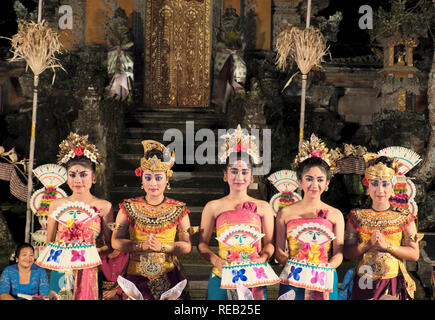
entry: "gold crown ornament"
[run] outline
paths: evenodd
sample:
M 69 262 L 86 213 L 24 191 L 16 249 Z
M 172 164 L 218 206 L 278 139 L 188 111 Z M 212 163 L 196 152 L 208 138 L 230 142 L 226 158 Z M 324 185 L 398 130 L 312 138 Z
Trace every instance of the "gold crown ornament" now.
M 136 176 L 141 176 L 143 171 L 147 170 L 152 171 L 164 171 L 169 179 L 172 176 L 173 172 L 171 169 L 175 162 L 175 154 L 173 149 L 171 156 L 168 149 L 162 144 L 156 141 L 152 140 L 143 140 L 142 143 L 144 150 L 144 157 L 141 158 L 140 163 L 140 167 L 135 170 Z M 151 157 L 147 158 L 145 156 L 147 152 L 154 149 L 157 149 L 163 153 L 163 158 L 166 159 L 170 157 L 170 160 L 166 162 L 161 160 L 155 155 Z
M 296 170 L 300 163 L 307 159 L 312 157 L 316 157 L 320 158 L 326 162 L 329 166 L 332 174 L 335 174 L 337 170 L 336 166 L 336 162 L 341 156 L 341 154 L 335 150 L 329 150 L 326 146 L 324 142 L 313 133 L 312 134 L 309 141 L 303 141 L 299 152 L 294 160 L 293 166 L 293 170 Z
M 380 179 L 391 179 L 398 174 L 399 164 L 395 157 L 393 158 L 392 167 L 388 167 L 385 163 L 379 162 L 375 165 L 367 166 L 367 163 L 371 160 L 379 158 L 381 155 L 373 153 L 368 153 L 363 156 L 366 163 L 365 177 L 369 180 Z
M 58 164 L 65 164 L 72 159 L 78 156 L 84 156 L 86 157 L 96 164 L 101 164 L 101 157 L 95 145 L 88 141 L 88 135 L 81 136 L 76 133 L 70 132 L 69 136 L 61 142 L 59 146 L 60 150 L 58 156 Z
M 237 127 L 232 134 L 228 133 L 220 137 L 226 140 L 224 144 L 223 144 L 219 153 L 218 157 L 221 163 L 225 163 L 226 160 L 232 152 L 246 152 L 252 159 L 255 165 L 260 163 L 260 158 L 257 143 L 254 141 L 256 137 L 247 133 L 245 134 L 241 127 L 239 123 Z

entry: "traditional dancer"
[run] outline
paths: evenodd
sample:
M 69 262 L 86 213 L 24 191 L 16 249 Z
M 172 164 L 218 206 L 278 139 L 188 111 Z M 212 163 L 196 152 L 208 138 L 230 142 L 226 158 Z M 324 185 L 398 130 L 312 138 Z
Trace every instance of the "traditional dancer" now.
M 285 266 L 280 276 L 281 280 L 279 294 L 281 295 L 290 290 L 294 290 L 296 294 L 295 300 L 335 300 L 337 296 L 337 279 L 336 268 L 342 263 L 343 255 L 344 219 L 342 213 L 337 209 L 325 203 L 321 200 L 322 193 L 328 190 L 328 186 L 335 168 L 335 158 L 322 141 L 313 134 L 309 141 L 305 141 L 294 161 L 294 167 L 298 181 L 303 191 L 303 199 L 283 208 L 278 212 L 276 220 L 276 251 L 275 256 L 279 263 Z
M 145 192 L 145 196 L 125 200 L 119 205 L 120 209 L 117 216 L 111 243 L 115 249 L 129 253 L 129 261 L 125 278 L 135 284 L 145 300 L 159 300 L 163 293 L 185 278 L 181 271 L 181 266 L 176 255 L 191 253 L 191 230 L 188 210 L 185 203 L 165 197 L 164 191 L 169 185 L 169 179 L 173 173 L 171 169 L 175 162 L 174 153 L 170 156 L 168 151 L 163 144 L 152 140 L 143 140 L 142 144 L 144 149 L 144 156 L 141 160 L 140 165 L 135 171 L 136 175 L 141 178 L 142 188 Z M 191 298 L 185 289 L 180 297 L 184 300 Z M 178 234 L 178 241 L 174 240 Z
M 110 202 L 96 197 L 91 192 L 92 185 L 96 183 L 96 165 L 101 164 L 101 157 L 94 145 L 88 141 L 87 136 L 81 136 L 75 133 L 70 133 L 68 137 L 59 145 L 60 149 L 58 156 L 60 164 L 66 167 L 67 173 L 67 183 L 72 193 L 69 197 L 53 200 L 49 206 L 46 247 L 38 258 L 36 264 L 52 270 L 50 277 L 50 289 L 55 291 L 62 299 L 87 300 L 95 300 L 99 299 L 98 274 L 97 266 L 101 264 L 100 255 L 109 254 L 112 250 L 110 245 L 111 233 L 109 226 L 113 221 L 113 210 Z M 72 296 L 69 289 L 74 282 Z
M 396 159 L 382 155 L 369 153 L 364 155 L 366 162 L 365 176 L 363 182 L 366 186 L 371 199 L 371 207 L 366 209 L 354 209 L 350 212 L 346 228 L 345 258 L 358 260 L 355 270 L 351 299 L 358 300 L 380 299 L 384 295 L 392 296 L 398 299 L 414 298 L 415 283 L 407 272 L 403 260 L 417 261 L 419 257 L 418 235 L 416 225 L 414 221 L 416 217 L 406 208 L 399 208 L 391 204 L 395 202 L 393 195 L 397 179 L 404 179 L 403 172 L 399 173 L 399 164 Z M 405 240 L 402 246 L 402 236 Z M 407 154 L 412 154 L 411 149 Z
M 267 299 L 265 286 L 280 282 L 278 278 L 267 262 L 271 257 L 274 251 L 273 241 L 274 215 L 271 207 L 267 202 L 250 197 L 247 193 L 248 186 L 253 180 L 252 166 L 260 161 L 257 146 L 250 134 L 244 134 L 240 126 L 232 133 L 224 136 L 226 141 L 219 155 L 220 161 L 225 164 L 224 179 L 229 185 L 229 194 L 219 199 L 208 202 L 203 210 L 201 221 L 198 249 L 202 256 L 213 265 L 208 285 L 207 300 L 222 300 L 233 299 L 237 297 L 236 289 L 238 283 L 251 289 L 254 299 L 259 300 Z M 217 238 L 219 242 L 219 251 L 217 256 L 208 246 L 215 226 Z

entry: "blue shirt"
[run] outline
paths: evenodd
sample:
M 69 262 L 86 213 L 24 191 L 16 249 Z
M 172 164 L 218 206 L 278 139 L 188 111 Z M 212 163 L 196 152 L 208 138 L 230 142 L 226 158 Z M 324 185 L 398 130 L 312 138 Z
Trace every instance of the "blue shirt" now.
M 15 264 L 5 268 L 2 273 L 0 279 L 0 294 L 8 293 L 16 299 L 18 293 L 33 295 L 37 294 L 41 296 L 46 296 L 49 294 L 48 283 L 48 278 L 45 270 L 42 268 L 32 263 L 31 270 L 30 281 L 26 284 L 20 284 L 18 266 L 19 265 Z

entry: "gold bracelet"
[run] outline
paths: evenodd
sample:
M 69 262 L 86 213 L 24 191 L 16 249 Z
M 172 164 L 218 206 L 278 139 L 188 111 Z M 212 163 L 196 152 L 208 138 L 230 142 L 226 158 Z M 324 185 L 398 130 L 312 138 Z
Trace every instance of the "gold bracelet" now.
M 168 253 L 171 247 L 168 243 L 162 243 L 161 246 L 161 252 L 166 253 Z
M 396 246 L 391 243 L 389 243 L 387 247 L 387 251 L 389 251 L 391 253 L 395 251 L 396 247 Z
M 142 247 L 141 242 L 136 242 L 134 248 L 135 251 L 141 251 L 142 249 Z
M 183 230 L 179 230 L 178 233 L 178 237 L 180 237 L 185 234 L 189 235 L 190 237 L 190 228 L 187 228 Z

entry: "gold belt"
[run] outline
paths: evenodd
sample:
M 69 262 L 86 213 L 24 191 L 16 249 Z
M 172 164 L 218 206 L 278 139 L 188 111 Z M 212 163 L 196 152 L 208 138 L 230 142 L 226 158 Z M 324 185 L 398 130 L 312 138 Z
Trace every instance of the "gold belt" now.
M 168 272 L 174 268 L 174 256 L 166 253 L 160 252 L 156 252 L 147 251 L 140 253 L 134 253 L 130 254 L 130 263 L 134 267 L 128 271 L 134 271 L 134 273 L 139 274 L 149 279 L 155 279 Z

